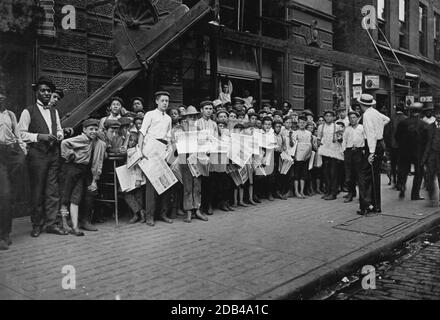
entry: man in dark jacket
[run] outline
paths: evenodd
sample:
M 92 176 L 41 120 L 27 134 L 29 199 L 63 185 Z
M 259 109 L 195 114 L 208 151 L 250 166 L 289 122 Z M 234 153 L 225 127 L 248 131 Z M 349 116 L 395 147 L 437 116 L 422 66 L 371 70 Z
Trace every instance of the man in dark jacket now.
M 410 117 L 400 122 L 395 133 L 395 138 L 399 148 L 398 179 L 398 185 L 400 192 L 399 196 L 402 200 L 405 196 L 407 178 L 411 168 L 411 164 L 413 164 L 415 168 L 415 172 L 411 194 L 411 200 L 425 200 L 420 195 L 420 190 L 424 174 L 424 169 L 422 163 L 422 157 L 424 149 L 424 144 L 426 140 L 426 124 L 420 119 L 420 115 L 423 109 L 423 104 L 418 102 L 410 105 Z
M 400 122 L 408 118 L 404 113 L 405 107 L 403 103 L 399 103 L 395 109 L 396 113 L 392 116 L 391 115 L 391 120 L 389 124 L 385 128 L 384 137 L 388 153 L 389 153 L 391 162 L 391 177 L 394 188 L 397 188 L 397 170 L 399 155 L 398 149 L 398 144 L 395 138 L 397 128 Z
M 422 164 L 426 166 L 427 170 L 426 181 L 426 185 L 428 190 L 431 203 L 431 206 L 438 207 L 438 202 L 435 198 L 434 192 L 435 190 L 434 180 L 436 175 L 440 186 L 440 106 L 436 106 L 434 114 L 436 121 L 428 126 L 427 131 L 427 142 L 424 151 L 422 159 Z

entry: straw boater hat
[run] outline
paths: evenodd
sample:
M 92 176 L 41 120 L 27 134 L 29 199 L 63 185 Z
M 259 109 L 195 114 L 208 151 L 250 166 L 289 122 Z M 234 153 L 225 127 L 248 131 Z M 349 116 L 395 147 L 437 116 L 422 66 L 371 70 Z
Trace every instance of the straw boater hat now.
M 184 116 L 199 115 L 199 113 L 195 107 L 193 106 L 188 106 L 184 114 L 182 115 Z
M 371 106 L 376 105 L 376 101 L 375 101 L 373 96 L 369 94 L 362 94 L 361 96 L 357 98 L 358 103 L 365 106 Z
M 413 111 L 414 112 L 421 112 L 423 109 L 423 105 L 424 107 L 423 103 L 418 102 L 414 102 L 409 108 L 409 110 Z

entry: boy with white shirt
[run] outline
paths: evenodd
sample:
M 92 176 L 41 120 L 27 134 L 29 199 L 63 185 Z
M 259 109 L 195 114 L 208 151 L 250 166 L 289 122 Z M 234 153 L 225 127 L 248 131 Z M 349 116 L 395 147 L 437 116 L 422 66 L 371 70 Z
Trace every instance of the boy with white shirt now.
M 168 146 L 171 146 L 171 137 L 172 121 L 170 116 L 166 112 L 168 108 L 170 94 L 164 91 L 160 91 L 155 94 L 157 108 L 154 110 L 146 113 L 140 131 L 138 146 L 143 151 L 144 142 L 150 139 L 155 139 Z M 169 219 L 166 215 L 169 211 L 169 190 L 160 196 L 158 195 L 150 181 L 147 178 L 146 189 L 146 222 L 148 226 L 155 226 L 154 215 L 156 202 L 156 198 L 158 198 L 161 205 L 160 218 L 167 223 L 173 223 L 173 220 Z
M 58 177 L 60 165 L 60 147 L 59 143 L 64 137 L 60 122 L 58 111 L 49 103 L 53 92 L 57 89 L 50 79 L 41 76 L 34 88 L 37 93 L 37 103 L 29 107 L 22 112 L 18 126 L 20 135 L 24 142 L 29 144 L 29 152 L 27 157 L 30 176 L 31 200 L 31 219 L 33 227 L 31 234 L 32 237 L 38 237 L 43 229 L 46 226 L 46 232 L 59 235 L 67 235 L 67 232 L 56 225 L 55 222 L 59 206 L 59 184 Z

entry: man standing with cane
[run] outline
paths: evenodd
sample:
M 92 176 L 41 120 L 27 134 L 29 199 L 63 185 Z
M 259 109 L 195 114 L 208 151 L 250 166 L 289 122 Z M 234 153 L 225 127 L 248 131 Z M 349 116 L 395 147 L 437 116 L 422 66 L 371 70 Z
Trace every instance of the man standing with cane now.
M 357 214 L 366 215 L 370 213 L 382 213 L 381 202 L 381 181 L 380 177 L 381 171 L 381 164 L 383 159 L 385 148 L 385 144 L 383 138 L 384 127 L 390 120 L 388 117 L 382 114 L 375 109 L 376 102 L 372 96 L 368 94 L 364 94 L 357 99 L 363 112 L 362 118 L 360 122 L 364 128 L 366 143 L 364 154 L 364 161 L 359 176 L 359 185 L 361 201 L 360 202 L 360 210 Z

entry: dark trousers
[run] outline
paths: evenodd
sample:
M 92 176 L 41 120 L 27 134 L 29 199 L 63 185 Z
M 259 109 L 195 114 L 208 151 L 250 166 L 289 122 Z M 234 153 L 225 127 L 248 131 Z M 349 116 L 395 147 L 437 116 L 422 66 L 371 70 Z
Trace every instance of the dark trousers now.
M 85 181 L 86 176 L 89 169 L 89 165 L 70 163 L 64 163 L 62 170 L 63 175 L 62 179 L 63 180 L 61 191 L 61 204 L 66 206 L 71 203 L 76 205 L 80 205 L 82 198 Z
M 231 183 L 231 179 L 229 175 L 225 172 L 212 172 L 210 173 L 214 182 L 215 187 L 215 191 L 214 192 L 217 203 L 221 204 L 222 203 L 229 200 L 230 196 L 230 192 L 232 187 Z
M 94 191 L 89 191 L 88 188 L 90 185 L 93 179 L 91 172 L 89 171 L 86 176 L 84 185 L 83 186 L 83 190 L 82 199 L 79 210 L 79 222 L 83 223 L 86 222 L 91 222 L 95 206 L 95 200 L 98 195 L 98 190 Z
M 400 190 L 405 191 L 406 189 L 407 177 L 410 172 L 411 168 L 411 164 L 414 164 L 415 170 L 415 174 L 412 187 L 411 196 L 412 201 L 420 197 L 420 190 L 424 175 L 424 169 L 421 163 L 421 155 L 402 153 L 399 155 L 398 170 L 398 183 Z
M 216 188 L 216 182 L 213 178 L 212 176 L 202 176 L 201 179 L 201 196 L 202 206 L 203 210 L 207 211 L 210 207 L 211 206 L 213 206 L 214 198 L 214 191 Z
M 187 164 L 180 164 L 181 174 L 182 172 L 183 188 L 183 211 L 195 210 L 199 210 L 201 206 L 202 198 L 202 177 L 194 177 L 191 172 Z
M 0 240 L 6 240 L 12 231 L 13 205 L 16 201 L 18 194 L 25 191 L 24 185 L 26 182 L 26 178 L 22 174 L 25 170 L 25 155 L 18 145 L 8 146 L 0 145 Z
M 374 161 L 372 165 L 369 164 L 368 159 L 369 152 L 368 146 L 365 147 L 362 166 L 359 175 L 360 209 L 365 210 L 372 205 L 376 209 L 381 210 L 381 166 L 384 155 L 384 148 L 382 142 L 378 141 L 376 148 Z
M 356 193 L 356 185 L 358 182 L 358 175 L 362 167 L 363 159 L 364 155 L 363 154 L 363 149 L 357 148 L 359 149 L 347 149 L 344 153 L 345 183 L 348 188 L 349 192 L 354 196 Z
M 324 174 L 324 178 L 326 183 L 326 193 L 329 195 L 336 196 L 339 192 L 339 182 L 338 178 L 339 178 L 338 172 L 339 166 L 338 167 L 339 161 L 338 159 L 323 156 L 323 166 L 322 166 Z
M 170 203 L 172 191 L 169 189 L 162 194 L 158 195 L 155 189 L 149 180 L 147 178 L 146 187 L 146 213 L 147 217 L 154 217 L 156 209 L 156 204 L 159 203 L 160 205 L 160 216 L 164 216 L 167 215 L 170 209 Z
M 391 166 L 390 170 L 392 181 L 395 185 L 397 182 L 397 175 L 399 156 L 399 149 L 397 148 L 391 148 L 390 151 L 390 158 Z
M 59 194 L 59 170 L 60 166 L 59 161 L 59 146 L 53 146 L 46 152 L 44 152 L 35 148 L 31 147 L 28 156 L 27 155 L 31 196 L 31 219 L 33 227 L 50 227 L 55 224 L 56 218 L 58 212 L 60 199 Z
M 430 200 L 434 200 L 435 198 L 435 186 L 434 182 L 437 175 L 437 179 L 440 187 L 440 152 L 434 153 L 434 152 L 429 155 L 429 156 L 426 163 L 427 168 L 426 181 L 426 186 L 429 193 Z

